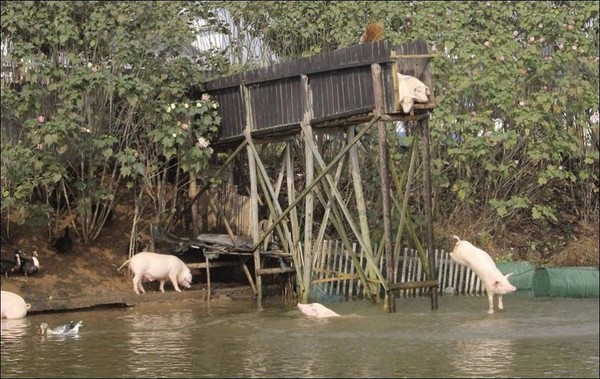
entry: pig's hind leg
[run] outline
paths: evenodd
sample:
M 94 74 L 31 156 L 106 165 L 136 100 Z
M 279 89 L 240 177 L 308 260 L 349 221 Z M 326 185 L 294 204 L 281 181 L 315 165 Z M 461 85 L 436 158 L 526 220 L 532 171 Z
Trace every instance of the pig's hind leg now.
M 133 284 L 133 288 L 135 293 L 140 295 L 140 291 L 143 293 L 145 293 L 145 291 L 142 285 L 142 276 L 138 274 L 135 274 L 132 280 Z
M 166 281 L 167 280 L 160 280 L 160 283 L 159 290 L 164 293 L 164 285 Z

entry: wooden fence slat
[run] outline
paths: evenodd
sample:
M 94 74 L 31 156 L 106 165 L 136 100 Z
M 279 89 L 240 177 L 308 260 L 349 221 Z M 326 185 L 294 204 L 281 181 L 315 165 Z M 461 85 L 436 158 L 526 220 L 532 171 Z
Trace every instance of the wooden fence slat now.
M 403 263 L 401 277 L 401 282 L 405 282 L 406 281 L 407 273 L 408 260 L 407 253 L 408 255 L 408 250 L 406 247 L 404 250 L 403 259 Z M 406 297 L 406 290 L 402 290 L 401 293 L 402 297 Z
M 349 270 L 350 261 L 349 252 L 345 249 L 343 250 L 344 256 L 343 254 L 344 260 L 344 265 L 343 272 L 347 273 Z M 349 287 L 350 281 L 343 281 L 342 292 L 343 295 L 347 298 L 349 298 L 347 291 Z

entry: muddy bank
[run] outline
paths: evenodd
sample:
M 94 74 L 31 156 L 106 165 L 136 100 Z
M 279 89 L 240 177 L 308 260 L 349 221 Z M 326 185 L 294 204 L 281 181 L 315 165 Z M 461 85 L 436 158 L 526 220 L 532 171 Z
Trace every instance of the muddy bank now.
M 192 301 L 207 302 L 207 292 L 206 285 L 200 284 L 179 292 L 167 290 L 163 293 L 150 289 L 144 294 L 136 294 L 132 291 L 107 294 L 62 297 L 48 296 L 41 294 L 30 294 L 26 300 L 32 305 L 28 314 L 55 312 L 63 312 L 110 307 L 131 307 L 143 303 L 162 303 Z M 251 288 L 247 286 L 235 286 L 212 283 L 211 288 L 211 302 L 231 301 L 244 299 L 249 300 L 255 298 Z M 270 285 L 263 288 L 263 297 L 280 295 L 281 291 L 279 285 Z

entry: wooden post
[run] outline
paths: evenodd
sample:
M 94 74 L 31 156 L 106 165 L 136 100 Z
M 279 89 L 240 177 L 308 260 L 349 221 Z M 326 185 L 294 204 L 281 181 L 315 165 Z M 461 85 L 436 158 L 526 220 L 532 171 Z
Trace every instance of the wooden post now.
M 210 273 L 210 265 L 208 257 L 205 255 L 206 270 L 207 278 L 207 303 L 210 304 L 211 296 L 211 292 Z
M 301 262 L 302 250 L 300 247 L 300 233 L 298 215 L 296 210 L 294 207 L 290 212 L 291 234 L 290 248 L 295 266 L 298 266 L 299 262 Z M 294 168 L 293 168 L 291 156 L 293 148 L 293 142 L 289 141 L 286 144 L 285 153 L 286 179 L 287 187 L 288 205 L 295 201 L 296 197 L 296 189 L 294 179 Z M 296 280 L 294 284 L 297 287 L 299 282 L 301 282 L 301 278 L 296 273 Z M 299 293 L 298 288 L 293 288 L 298 295 Z
M 420 129 L 423 135 L 422 141 L 423 145 L 422 156 L 423 154 L 423 160 L 424 204 L 424 208 L 427 227 L 426 233 L 427 247 L 429 254 L 429 264 L 431 271 L 431 280 L 436 280 L 436 272 L 434 259 L 433 236 L 433 221 L 432 200 L 431 177 L 430 141 L 430 132 L 428 122 L 428 118 L 425 118 L 420 121 Z M 438 308 L 437 290 L 431 289 L 431 306 L 434 310 Z
M 300 290 L 300 298 L 302 302 L 307 303 L 310 291 L 310 287 L 312 272 L 312 260 L 313 240 L 312 236 L 314 203 L 314 197 L 312 192 L 308 192 L 305 198 L 304 249 L 304 266 L 302 271 L 303 275 L 302 281 L 297 281 L 304 284 Z M 302 87 L 302 93 L 304 113 L 303 118 L 303 135 L 305 142 L 305 188 L 309 187 L 314 179 L 314 160 L 310 149 L 308 146 L 314 139 L 310 125 L 310 121 L 313 113 L 312 111 L 313 101 L 310 86 L 306 75 L 301 75 Z
M 392 241 L 391 218 L 390 184 L 388 164 L 388 157 L 387 134 L 385 125 L 382 121 L 378 121 L 379 156 L 380 172 L 380 179 L 382 195 L 382 207 L 384 226 L 385 256 L 386 258 L 386 274 L 388 282 L 393 281 L 393 254 Z M 384 106 L 383 86 L 381 68 L 380 64 L 372 64 L 371 66 L 373 81 L 373 87 L 376 111 L 382 114 Z M 396 312 L 395 296 L 386 292 L 387 301 L 386 305 L 389 312 Z
M 250 185 L 251 219 L 252 227 L 252 238 L 254 243 L 256 244 L 258 240 L 259 239 L 258 200 L 258 189 L 256 165 L 253 153 L 251 147 L 247 145 L 248 167 L 249 167 Z M 253 123 L 251 103 L 251 99 L 249 90 L 246 85 L 241 85 L 241 89 L 245 106 L 246 122 L 246 129 L 248 132 L 248 136 L 251 136 L 251 132 L 253 128 Z M 261 269 L 261 262 L 260 253 L 257 244 L 255 246 L 254 253 L 255 275 L 257 294 L 257 302 L 260 307 L 262 298 L 262 277 L 256 273 Z
M 242 258 L 243 257 L 239 257 L 239 260 L 245 274 L 248 280 L 250 285 L 253 292 L 253 294 L 255 297 L 258 293 L 252 277 L 250 272 L 246 264 Z
M 364 193 L 362 185 L 362 179 L 360 174 L 360 170 L 357 146 L 355 145 L 349 150 L 349 167 L 352 175 L 357 209 L 359 218 L 359 224 L 361 233 L 361 237 L 366 246 L 372 247 L 372 243 L 370 238 L 369 225 L 366 212 L 366 205 L 364 199 Z M 355 137 L 355 130 L 354 126 L 349 126 L 346 130 L 347 140 L 350 141 Z M 379 298 L 375 297 L 374 300 L 377 302 Z M 371 270 L 367 271 L 372 274 Z M 377 123 L 379 126 L 380 122 Z

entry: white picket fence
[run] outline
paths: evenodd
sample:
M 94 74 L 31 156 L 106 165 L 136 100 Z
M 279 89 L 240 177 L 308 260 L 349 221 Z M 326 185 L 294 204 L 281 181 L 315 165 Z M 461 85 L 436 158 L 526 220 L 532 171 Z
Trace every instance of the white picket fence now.
M 350 298 L 363 298 L 363 285 L 356 273 L 356 269 L 348 252 L 340 241 L 324 241 L 321 249 L 316 250 L 313 261 L 313 288 L 323 296 L 351 299 Z M 434 259 L 438 282 L 438 292 L 445 294 L 478 295 L 484 294 L 484 289 L 480 280 L 473 271 L 466 267 L 456 264 L 450 257 L 448 252 L 436 249 Z M 426 276 L 416 250 L 405 248 L 395 261 L 394 270 L 394 282 L 411 282 L 428 280 Z M 394 291 L 398 297 L 413 297 L 427 295 L 430 288 L 411 289 Z M 368 272 L 367 260 L 362 249 L 356 254 L 363 271 Z M 386 261 L 383 255 L 377 263 L 381 273 L 386 277 Z M 354 243 L 353 251 L 357 251 L 358 247 Z

